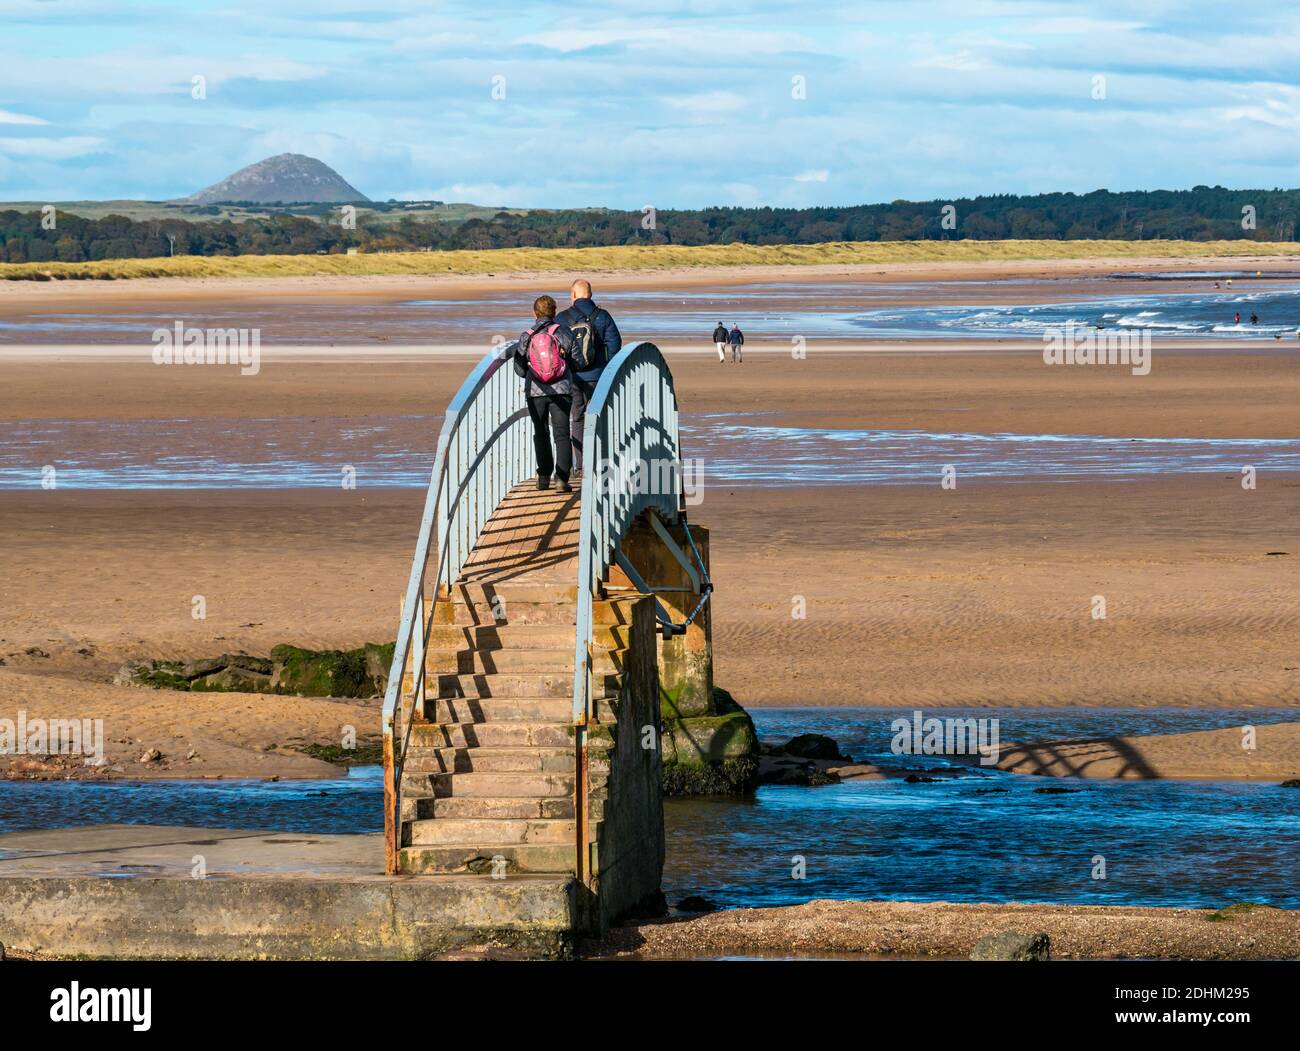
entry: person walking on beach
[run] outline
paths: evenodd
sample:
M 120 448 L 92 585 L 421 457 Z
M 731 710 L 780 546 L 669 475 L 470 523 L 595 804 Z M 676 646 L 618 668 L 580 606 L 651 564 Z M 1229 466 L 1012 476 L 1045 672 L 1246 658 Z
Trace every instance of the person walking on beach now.
M 738 363 L 743 362 L 743 358 L 741 349 L 744 342 L 744 336 L 739 328 L 738 323 L 733 323 L 729 338 L 733 361 Z
M 728 333 L 723 323 L 719 321 L 713 332 L 712 338 L 719 358 L 719 363 L 725 363 L 725 356 L 728 343 Z
M 550 489 L 552 475 L 558 480 L 560 491 L 570 492 L 573 449 L 570 432 L 570 416 L 572 404 L 572 384 L 568 355 L 572 345 L 572 334 L 556 320 L 556 302 L 550 295 L 542 295 L 533 302 L 534 325 L 522 333 L 515 351 L 513 363 L 517 375 L 526 377 L 527 406 L 532 425 L 537 464 L 537 489 Z
M 621 351 L 622 337 L 610 313 L 594 303 L 591 283 L 585 279 L 576 279 L 571 286 L 571 306 L 557 316 L 556 321 L 572 335 L 572 344 L 569 355 L 572 390 L 570 417 L 570 434 L 573 452 L 574 474 L 583 471 L 583 426 L 587 407 L 605 365 Z

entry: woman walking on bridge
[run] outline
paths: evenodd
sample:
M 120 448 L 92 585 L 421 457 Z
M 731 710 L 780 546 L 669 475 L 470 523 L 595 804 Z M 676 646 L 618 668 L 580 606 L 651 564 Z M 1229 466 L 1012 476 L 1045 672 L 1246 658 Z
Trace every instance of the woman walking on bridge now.
M 549 490 L 553 474 L 562 492 L 571 492 L 570 475 L 572 467 L 573 447 L 570 432 L 570 416 L 573 389 L 569 369 L 568 353 L 572 345 L 572 336 L 565 326 L 556 322 L 556 302 L 548 294 L 537 298 L 533 305 L 535 321 L 532 327 L 522 333 L 514 354 L 513 363 L 516 373 L 526 378 L 528 411 L 532 422 L 538 474 L 537 485 L 539 490 Z

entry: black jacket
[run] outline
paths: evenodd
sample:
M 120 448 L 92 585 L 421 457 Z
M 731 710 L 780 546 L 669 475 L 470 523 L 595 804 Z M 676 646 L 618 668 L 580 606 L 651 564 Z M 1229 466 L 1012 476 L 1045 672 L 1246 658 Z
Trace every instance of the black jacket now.
M 719 323 L 713 332 L 712 339 L 714 343 L 724 343 L 728 342 L 728 336 L 726 328 Z
M 558 314 L 556 320 L 566 329 L 583 320 L 591 319 L 596 332 L 600 338 L 604 348 L 604 361 L 600 367 L 576 373 L 578 377 L 588 384 L 594 384 L 599 378 L 604 366 L 620 352 L 622 345 L 622 337 L 611 315 L 603 308 L 597 307 L 591 299 L 583 298 L 574 302 L 572 306 Z

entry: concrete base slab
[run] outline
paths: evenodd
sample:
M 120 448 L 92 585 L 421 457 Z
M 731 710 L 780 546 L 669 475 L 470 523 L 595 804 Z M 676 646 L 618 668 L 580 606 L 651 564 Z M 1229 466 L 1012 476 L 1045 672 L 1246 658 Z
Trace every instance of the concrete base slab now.
M 246 830 L 112 825 L 0 834 L 0 944 L 58 957 L 181 959 L 423 959 L 473 946 L 503 947 L 541 958 L 569 955 L 578 924 L 577 889 L 571 878 L 552 876 L 385 876 L 382 835 L 310 835 Z

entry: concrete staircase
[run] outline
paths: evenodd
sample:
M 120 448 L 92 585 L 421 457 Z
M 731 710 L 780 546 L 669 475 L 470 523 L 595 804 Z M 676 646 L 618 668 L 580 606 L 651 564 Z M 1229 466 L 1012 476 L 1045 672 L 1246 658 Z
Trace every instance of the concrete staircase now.
M 557 583 L 461 583 L 429 610 L 433 625 L 427 662 L 428 694 L 421 720 L 414 724 L 403 771 L 400 867 L 405 873 L 573 873 L 579 844 L 575 805 L 578 757 L 572 715 L 576 587 Z M 619 604 L 598 602 L 592 685 L 598 707 L 619 694 L 629 637 L 627 626 L 617 623 Z

